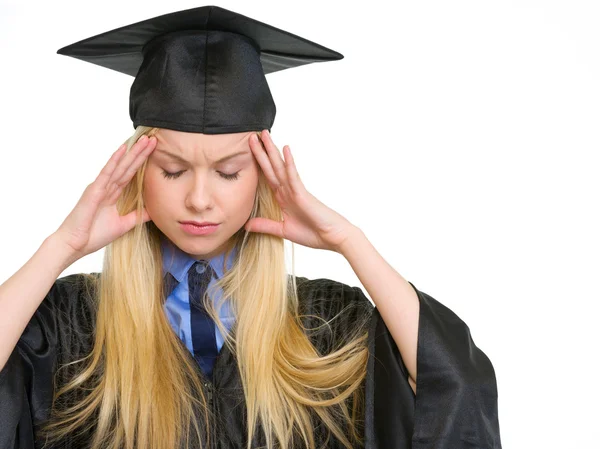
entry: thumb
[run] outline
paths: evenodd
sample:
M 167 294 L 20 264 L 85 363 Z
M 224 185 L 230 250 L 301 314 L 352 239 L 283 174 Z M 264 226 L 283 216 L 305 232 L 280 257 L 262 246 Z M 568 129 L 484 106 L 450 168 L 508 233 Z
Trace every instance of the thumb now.
M 283 238 L 282 223 L 272 220 L 264 218 L 253 218 L 248 221 L 245 226 L 245 229 L 250 232 L 255 232 L 266 233 L 274 235 Z
M 126 232 L 132 229 L 136 225 L 137 221 L 137 211 L 135 210 L 122 217 L 122 222 L 124 226 Z M 150 221 L 150 217 L 146 209 L 143 207 L 142 214 L 142 223 L 146 223 L 146 222 Z

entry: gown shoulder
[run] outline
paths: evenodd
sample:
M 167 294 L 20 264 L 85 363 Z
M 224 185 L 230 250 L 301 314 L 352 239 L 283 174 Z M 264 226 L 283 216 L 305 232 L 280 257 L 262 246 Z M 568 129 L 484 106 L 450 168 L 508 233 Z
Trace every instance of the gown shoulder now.
M 374 307 L 361 288 L 330 279 L 324 278 L 311 279 L 304 277 L 297 277 L 296 279 L 299 302 L 299 313 L 306 333 L 322 354 L 328 353 L 342 346 L 367 331 Z
M 77 273 L 58 278 L 53 284 L 28 323 L 0 374 L 0 449 L 26 448 L 37 448 L 40 442 L 35 440 L 35 431 L 37 426 L 48 418 L 52 401 L 55 381 L 59 384 L 71 374 L 68 368 L 57 372 L 58 366 L 84 355 L 91 349 L 95 313 L 93 304 L 94 292 L 100 273 Z

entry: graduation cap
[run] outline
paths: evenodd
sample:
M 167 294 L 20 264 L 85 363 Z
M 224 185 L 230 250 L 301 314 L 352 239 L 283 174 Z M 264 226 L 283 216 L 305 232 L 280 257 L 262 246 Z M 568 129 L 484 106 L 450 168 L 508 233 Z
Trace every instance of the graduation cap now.
M 270 130 L 274 122 L 276 107 L 266 80 L 266 74 L 315 62 L 323 62 L 342 59 L 343 55 L 306 39 L 234 12 L 215 6 L 204 6 L 159 16 L 115 29 L 80 41 L 59 49 L 58 54 L 69 56 L 136 77 L 130 89 L 129 111 L 134 128 L 140 125 L 161 127 L 180 131 L 219 134 L 266 129 Z

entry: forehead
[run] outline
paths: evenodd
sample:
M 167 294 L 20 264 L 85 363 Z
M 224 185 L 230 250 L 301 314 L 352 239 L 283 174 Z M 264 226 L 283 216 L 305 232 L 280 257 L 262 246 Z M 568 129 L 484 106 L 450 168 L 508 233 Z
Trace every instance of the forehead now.
M 248 138 L 255 131 L 237 133 L 219 134 L 207 134 L 179 131 L 167 129 L 161 129 L 156 133 L 157 142 L 157 146 L 163 147 L 167 149 L 184 151 L 195 150 L 201 150 L 205 151 L 209 154 L 219 155 L 233 149 L 240 149 L 248 145 Z

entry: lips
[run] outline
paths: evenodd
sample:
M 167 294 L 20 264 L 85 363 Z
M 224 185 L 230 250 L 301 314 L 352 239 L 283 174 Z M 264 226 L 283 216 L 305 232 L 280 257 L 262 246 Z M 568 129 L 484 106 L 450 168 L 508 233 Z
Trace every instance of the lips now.
M 197 226 L 206 226 L 217 225 L 218 223 L 209 222 L 205 222 L 187 221 L 183 221 L 179 223 L 185 224 L 189 224 Z
M 216 232 L 219 228 L 220 224 L 204 225 L 197 226 L 193 223 L 201 223 L 199 222 L 181 222 L 181 229 L 185 232 L 190 235 L 198 236 L 202 236 L 212 234 Z M 203 223 L 208 223 L 207 221 Z

